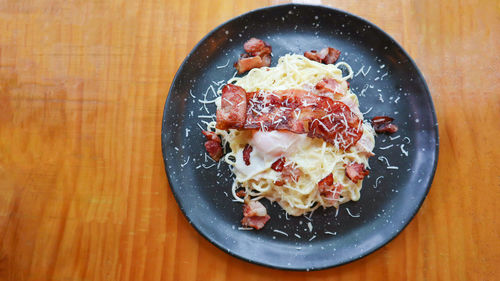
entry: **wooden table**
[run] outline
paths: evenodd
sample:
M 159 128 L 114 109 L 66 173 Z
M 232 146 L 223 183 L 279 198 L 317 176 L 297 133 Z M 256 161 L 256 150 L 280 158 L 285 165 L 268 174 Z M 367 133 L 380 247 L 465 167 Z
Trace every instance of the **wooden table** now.
M 182 215 L 168 186 L 162 161 L 160 131 L 163 106 L 174 74 L 186 55 L 205 34 L 220 23 L 251 9 L 282 2 L 258 0 L 247 1 L 125 0 L 94 1 L 66 0 L 0 1 L 0 280 L 358 280 L 500 280 L 500 224 L 498 218 L 500 179 L 500 74 L 500 5 L 494 1 L 406 1 L 327 1 L 322 2 L 366 18 L 392 35 L 414 58 L 425 76 L 431 90 L 438 116 L 441 144 L 438 169 L 429 195 L 415 219 L 394 241 L 365 258 L 341 267 L 317 272 L 289 272 L 265 268 L 244 262 L 221 251 L 200 236 Z

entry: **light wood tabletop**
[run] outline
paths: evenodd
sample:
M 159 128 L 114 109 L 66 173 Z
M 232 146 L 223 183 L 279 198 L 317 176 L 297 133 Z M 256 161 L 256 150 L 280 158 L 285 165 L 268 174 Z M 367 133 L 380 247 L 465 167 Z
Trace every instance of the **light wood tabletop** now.
M 440 152 L 437 172 L 429 194 L 418 214 L 404 231 L 391 242 L 371 255 L 341 267 L 314 272 L 289 272 L 250 264 L 224 253 L 199 235 L 182 214 L 168 185 L 163 164 L 160 135 L 163 107 L 174 75 L 186 55 L 203 36 L 222 22 L 252 9 L 282 3 L 284 1 L 131 0 L 85 1 L 75 0 L 0 0 L 0 280 L 357 280 L 500 280 L 500 225 L 498 218 L 500 192 L 500 55 L 500 1 L 449 0 L 308 1 L 332 6 L 361 16 L 379 26 L 399 42 L 414 59 L 427 80 L 435 106 L 439 124 Z

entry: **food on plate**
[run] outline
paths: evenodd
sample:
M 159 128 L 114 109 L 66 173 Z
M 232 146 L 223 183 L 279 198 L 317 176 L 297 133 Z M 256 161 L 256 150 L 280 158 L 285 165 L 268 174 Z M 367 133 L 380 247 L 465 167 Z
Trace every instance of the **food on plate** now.
M 324 48 L 318 52 L 315 50 L 308 51 L 304 53 L 304 56 L 309 59 L 318 62 L 326 64 L 334 64 L 338 59 L 341 53 L 340 51 L 334 48 L 330 47 L 325 47 L 327 48 Z
M 244 205 L 243 212 L 244 217 L 241 221 L 243 226 L 252 227 L 258 230 L 264 227 L 264 226 L 271 217 L 267 214 L 267 209 L 259 201 L 253 200 L 247 200 Z
M 393 124 L 392 125 L 393 118 L 386 116 L 377 116 L 372 118 L 372 121 L 373 127 L 376 133 L 383 133 L 390 134 L 394 133 L 398 131 L 398 129 L 397 125 Z
M 223 154 L 223 152 L 221 144 L 221 140 L 219 136 L 213 132 L 209 131 L 202 131 L 202 132 L 205 136 L 207 140 L 204 145 L 205 145 L 206 150 L 212 159 L 216 161 L 219 161 Z
M 239 74 L 246 72 L 254 68 L 266 67 L 270 66 L 271 62 L 271 57 L 272 47 L 261 39 L 251 38 L 244 44 L 244 49 L 246 53 L 241 54 L 239 60 L 233 65 L 237 70 Z
M 234 77 L 221 89 L 217 104 L 216 121 L 208 124 L 206 132 L 207 140 L 222 147 L 228 145 L 230 149 L 221 159 L 230 165 L 235 177 L 232 189 L 234 200 L 244 204 L 243 226 L 261 229 L 270 218 L 265 207 L 258 200 L 265 198 L 272 202 L 276 202 L 290 215 L 297 216 L 307 214 L 319 208 L 337 207 L 346 202 L 359 200 L 363 179 L 368 173 L 368 160 L 373 154 L 375 132 L 369 122 L 365 122 L 359 107 L 357 96 L 350 90 L 347 80 L 353 77 L 352 69 L 344 62 L 325 64 L 298 54 L 289 54 L 280 58 L 276 67 L 255 68 L 243 77 Z M 260 55 L 258 49 L 244 48 L 251 55 Z M 210 133 L 216 134 L 222 139 L 219 143 Z M 349 75 L 343 76 L 341 68 L 345 68 Z M 213 150 L 210 156 L 219 156 L 218 151 Z

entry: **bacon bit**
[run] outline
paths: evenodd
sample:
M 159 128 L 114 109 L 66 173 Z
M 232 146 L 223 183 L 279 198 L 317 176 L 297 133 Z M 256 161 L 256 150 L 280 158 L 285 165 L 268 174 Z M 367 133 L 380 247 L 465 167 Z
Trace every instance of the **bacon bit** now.
M 281 158 L 275 161 L 271 166 L 272 169 L 278 172 L 279 172 L 283 171 L 284 165 L 286 161 L 286 159 L 285 157 L 281 157 Z
M 262 56 L 267 54 L 271 54 L 272 50 L 272 47 L 264 41 L 260 39 L 255 38 L 251 38 L 246 42 L 244 44 L 244 50 L 251 56 Z
M 271 57 L 268 55 L 262 57 L 258 56 L 241 58 L 234 65 L 238 72 L 240 74 L 250 70 L 254 68 L 259 68 L 265 66 L 269 66 L 271 61 Z
M 205 145 L 206 150 L 212 159 L 216 161 L 219 161 L 222 156 L 223 153 L 221 144 L 221 140 L 219 136 L 215 133 L 210 131 L 207 131 L 203 130 L 202 132 L 204 136 L 205 136 L 207 140 L 204 145 Z
M 236 196 L 242 198 L 244 198 L 246 196 L 246 192 L 243 190 L 238 190 L 240 191 L 236 192 Z
M 271 166 L 272 169 L 278 172 L 281 172 L 281 179 L 275 181 L 274 184 L 277 186 L 282 186 L 287 182 L 288 182 L 292 181 L 297 182 L 302 174 L 302 172 L 299 168 L 295 167 L 293 163 L 289 164 L 290 165 L 285 165 L 286 161 L 286 157 L 281 157 L 281 158 L 275 161 Z
M 328 47 L 326 56 L 322 59 L 322 63 L 327 64 L 334 64 L 338 59 L 341 53 L 340 51 L 334 48 Z M 320 52 L 324 52 L 325 49 L 324 49 Z
M 238 129 L 243 128 L 246 119 L 247 103 L 246 91 L 242 88 L 238 86 L 232 84 L 228 84 L 223 87 L 222 92 L 221 107 L 217 110 L 216 115 L 217 123 L 216 127 L 222 130 L 226 130 L 230 128 Z
M 267 215 L 262 217 L 257 216 L 249 217 L 244 217 L 241 221 L 242 225 L 246 227 L 252 227 L 258 230 L 262 229 L 270 218 L 270 217 L 271 216 Z
M 340 51 L 334 48 L 328 47 L 327 48 L 323 48 L 319 53 L 315 50 L 305 52 L 304 55 L 307 58 L 321 63 L 328 64 L 334 64 L 338 59 L 341 53 Z
M 223 153 L 221 143 L 213 140 L 209 140 L 204 143 L 206 150 L 212 159 L 216 161 L 219 161 L 222 156 Z
M 390 134 L 394 133 L 398 131 L 398 126 L 391 123 L 394 119 L 390 117 L 386 116 L 377 116 L 372 118 L 372 122 L 374 130 L 378 133 L 385 133 Z
M 363 180 L 364 177 L 369 174 L 369 171 L 364 168 L 364 164 L 356 163 L 352 163 L 348 165 L 347 165 L 346 169 L 345 169 L 347 177 L 356 184 L 359 180 Z
M 206 137 L 207 141 L 211 141 L 209 140 L 215 141 L 219 143 L 221 143 L 221 139 L 220 138 L 215 132 L 207 131 L 203 130 L 202 132 L 205 137 Z
M 269 67 L 271 64 L 271 56 L 270 54 L 266 54 L 266 55 L 261 56 L 262 60 L 262 65 L 258 67 Z M 268 70 L 269 72 L 269 69 Z
M 325 78 L 319 82 L 315 85 L 316 91 L 317 89 L 319 93 L 323 93 L 328 92 L 333 93 L 335 99 L 340 99 L 344 96 L 345 92 L 346 89 L 343 88 L 341 83 L 332 78 Z
M 330 174 L 319 182 L 318 183 L 318 192 L 319 190 L 321 196 L 325 197 L 325 199 L 330 200 L 335 200 L 340 198 L 340 191 L 342 190 L 343 186 L 340 184 L 334 184 L 333 181 L 333 175 L 331 172 Z
M 285 182 L 289 182 L 292 181 L 297 182 L 302 174 L 302 172 L 299 168 L 293 167 L 292 163 L 291 165 L 285 166 L 284 167 L 282 171 L 282 178 Z
M 321 59 L 318 54 L 316 50 L 312 50 L 310 51 L 306 51 L 304 54 L 305 57 L 311 60 L 321 63 Z
M 270 66 L 271 62 L 271 57 L 272 47 L 268 44 L 262 40 L 255 38 L 250 38 L 244 45 L 244 49 L 247 53 L 241 54 L 239 60 L 234 64 L 239 74 L 243 73 L 250 70 L 254 68 L 259 68 L 265 66 Z
M 250 154 L 253 150 L 253 147 L 251 145 L 247 144 L 246 145 L 243 151 L 243 159 L 245 163 L 247 166 L 250 165 Z
M 258 230 L 264 227 L 264 226 L 270 218 L 264 205 L 263 205 L 258 201 L 250 201 L 245 203 L 243 210 L 244 217 L 241 221 L 242 225 L 247 227 L 249 226 L 254 228 Z
M 277 186 L 282 186 L 286 183 L 282 180 L 278 180 L 273 183 Z
M 267 211 L 264 205 L 258 201 L 252 200 L 248 201 L 250 202 L 245 203 L 244 210 L 244 216 L 265 216 L 267 213 Z
M 333 184 L 333 175 L 331 172 L 329 175 L 324 178 L 320 181 L 318 183 L 318 188 L 320 192 L 320 193 L 328 189 L 328 187 L 332 186 Z

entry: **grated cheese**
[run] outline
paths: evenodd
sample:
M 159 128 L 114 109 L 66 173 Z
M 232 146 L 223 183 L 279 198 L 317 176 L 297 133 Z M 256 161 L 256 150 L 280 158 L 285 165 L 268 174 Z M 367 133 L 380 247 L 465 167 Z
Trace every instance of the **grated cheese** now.
M 408 150 L 407 152 L 404 148 L 404 144 L 402 144 L 401 143 L 400 148 L 402 152 L 405 156 L 408 156 Z
M 277 233 L 281 234 L 288 237 L 288 234 L 282 231 L 276 229 L 272 230 Z
M 388 149 L 394 146 L 395 145 L 391 144 L 389 145 L 384 147 L 380 147 L 379 149 L 384 150 Z
M 227 63 L 223 65 L 219 66 L 216 66 L 217 69 L 219 69 L 227 67 L 229 64 L 230 60 L 228 59 Z
M 354 215 L 350 212 L 349 208 L 346 208 L 346 210 L 351 217 L 355 217 L 356 218 L 360 217 L 360 214 L 356 215 Z

